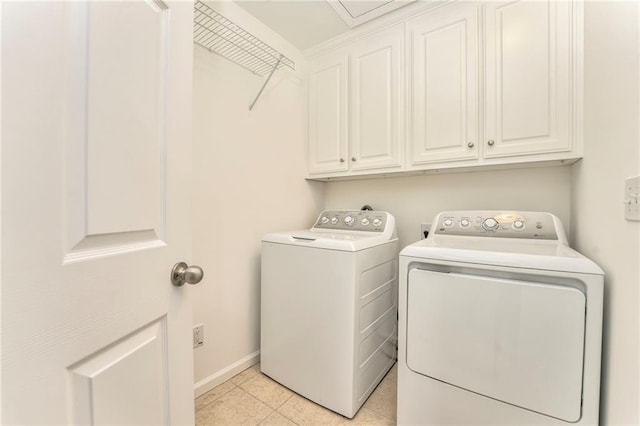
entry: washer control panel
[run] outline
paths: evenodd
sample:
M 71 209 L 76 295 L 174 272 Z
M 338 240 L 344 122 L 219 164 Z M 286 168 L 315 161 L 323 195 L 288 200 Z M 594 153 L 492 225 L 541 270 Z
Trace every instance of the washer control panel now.
M 354 211 L 325 211 L 321 213 L 313 227 L 317 229 L 345 230 L 358 231 L 383 232 L 387 224 L 387 213 L 379 211 L 363 211 L 358 210 Z
M 452 211 L 440 213 L 437 217 L 434 233 L 444 235 L 478 236 L 485 237 L 513 238 L 557 240 L 558 236 L 555 223 L 552 214 L 541 212 L 486 211 Z

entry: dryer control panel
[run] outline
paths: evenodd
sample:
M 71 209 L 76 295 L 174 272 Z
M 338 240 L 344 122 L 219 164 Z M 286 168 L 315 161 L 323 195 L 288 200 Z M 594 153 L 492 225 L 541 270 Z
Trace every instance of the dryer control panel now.
M 325 211 L 321 213 L 313 227 L 314 229 L 333 230 L 363 231 L 376 232 L 383 232 L 387 225 L 389 213 L 380 211 L 365 211 L 357 210 L 355 211 Z
M 549 213 L 540 212 L 490 211 L 450 211 L 439 213 L 434 221 L 434 234 L 507 238 L 558 240 L 558 227 L 562 233 L 561 225 L 555 216 Z

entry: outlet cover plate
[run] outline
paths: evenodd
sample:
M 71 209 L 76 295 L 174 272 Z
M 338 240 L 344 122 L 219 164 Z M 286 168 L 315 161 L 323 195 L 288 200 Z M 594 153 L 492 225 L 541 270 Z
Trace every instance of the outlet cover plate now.
M 203 324 L 199 324 L 193 327 L 193 348 L 197 348 L 204 345 L 204 326 Z
M 624 201 L 625 205 L 625 219 L 631 221 L 640 221 L 640 176 L 636 176 L 625 179 L 625 197 Z
M 420 239 L 425 239 L 428 232 L 430 231 L 431 225 L 430 223 L 421 223 L 420 228 L 421 230 Z

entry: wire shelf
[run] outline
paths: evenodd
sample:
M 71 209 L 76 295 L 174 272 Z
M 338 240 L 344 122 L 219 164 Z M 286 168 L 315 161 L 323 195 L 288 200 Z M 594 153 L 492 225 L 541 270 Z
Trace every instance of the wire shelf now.
M 260 76 L 267 75 L 285 66 L 295 71 L 295 63 L 276 50 L 200 1 L 196 1 L 194 7 L 194 42 L 215 53 Z

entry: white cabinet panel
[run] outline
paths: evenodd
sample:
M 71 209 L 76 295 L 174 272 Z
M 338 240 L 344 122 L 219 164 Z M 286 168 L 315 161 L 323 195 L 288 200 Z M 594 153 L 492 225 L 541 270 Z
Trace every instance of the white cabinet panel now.
M 402 25 L 391 29 L 365 39 L 351 48 L 350 77 L 350 124 L 351 170 L 357 170 L 401 166 L 404 141 L 404 109 L 403 62 L 404 33 Z
M 572 121 L 570 105 L 572 91 L 570 67 L 572 55 L 570 30 L 572 26 L 572 2 L 530 2 L 523 1 L 504 3 L 489 2 L 485 9 L 486 31 L 486 143 L 485 158 L 570 151 L 573 145 L 570 131 Z
M 322 58 L 311 65 L 309 80 L 309 173 L 317 173 L 346 171 L 348 167 L 347 156 L 347 121 L 348 117 L 347 104 L 347 71 L 348 59 L 346 55 L 338 54 Z
M 474 5 L 456 5 L 420 17 L 409 22 L 409 31 L 412 43 L 412 78 L 413 86 L 412 113 L 411 164 L 418 164 L 478 158 L 478 8 Z

